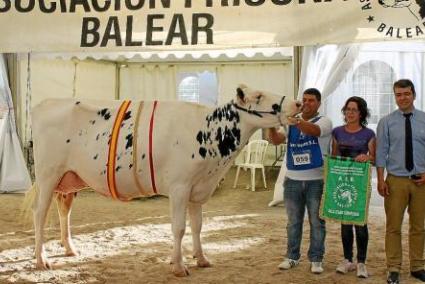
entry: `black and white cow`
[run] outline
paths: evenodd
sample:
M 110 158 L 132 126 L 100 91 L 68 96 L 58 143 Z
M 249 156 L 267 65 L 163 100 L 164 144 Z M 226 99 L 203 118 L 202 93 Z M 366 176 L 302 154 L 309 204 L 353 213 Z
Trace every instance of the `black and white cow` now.
M 74 192 L 88 186 L 102 194 L 120 200 L 129 200 L 135 197 L 158 194 L 169 196 L 171 204 L 172 230 L 174 237 L 174 247 L 172 255 L 173 271 L 176 276 L 187 276 L 188 271 L 182 260 L 181 243 L 185 231 L 186 210 L 189 210 L 193 239 L 194 255 L 200 268 L 211 265 L 203 253 L 200 240 L 202 221 L 202 206 L 212 194 L 217 185 L 249 138 L 259 128 L 276 127 L 287 123 L 287 117 L 296 115 L 300 110 L 301 104 L 289 98 L 251 89 L 242 84 L 237 90 L 235 100 L 214 109 L 192 103 L 178 102 L 106 101 L 65 99 L 47 99 L 33 109 L 32 122 L 34 149 L 36 198 L 33 205 L 35 229 L 35 247 L 36 265 L 38 269 L 51 269 L 43 248 L 43 230 L 47 212 L 54 195 L 57 201 L 61 227 L 61 240 L 68 256 L 77 254 L 71 238 L 69 218 Z

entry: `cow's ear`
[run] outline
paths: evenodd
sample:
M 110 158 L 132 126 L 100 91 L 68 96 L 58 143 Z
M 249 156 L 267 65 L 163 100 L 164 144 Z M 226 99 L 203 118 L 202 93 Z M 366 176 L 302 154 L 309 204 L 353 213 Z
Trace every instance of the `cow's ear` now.
M 243 90 L 239 87 L 237 89 L 237 100 L 238 104 L 243 105 L 245 104 L 247 99 Z

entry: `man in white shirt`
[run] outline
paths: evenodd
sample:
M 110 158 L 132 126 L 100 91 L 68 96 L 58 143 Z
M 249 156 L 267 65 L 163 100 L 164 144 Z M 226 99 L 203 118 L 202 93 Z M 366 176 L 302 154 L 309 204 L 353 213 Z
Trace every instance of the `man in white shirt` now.
M 326 232 L 325 227 L 325 221 L 319 218 L 320 203 L 323 191 L 323 156 L 329 154 L 329 145 L 331 137 L 332 125 L 331 121 L 327 118 L 319 115 L 318 110 L 321 103 L 321 94 L 317 89 L 311 88 L 304 91 L 303 96 L 303 109 L 301 118 L 291 118 L 287 137 L 274 129 L 270 129 L 269 138 L 273 144 L 279 144 L 287 140 L 287 151 L 286 162 L 287 170 L 284 182 L 284 201 L 288 219 L 287 227 L 287 250 L 286 257 L 279 267 L 284 270 L 292 268 L 299 264 L 303 223 L 306 207 L 308 212 L 310 227 L 310 246 L 308 252 L 308 257 L 311 263 L 311 272 L 318 274 L 323 272 L 322 262 L 325 249 L 324 245 Z

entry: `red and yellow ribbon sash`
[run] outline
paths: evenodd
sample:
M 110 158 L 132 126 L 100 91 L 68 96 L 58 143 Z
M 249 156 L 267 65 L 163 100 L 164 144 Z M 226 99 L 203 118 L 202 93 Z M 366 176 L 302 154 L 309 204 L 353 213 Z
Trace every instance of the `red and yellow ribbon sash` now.
M 126 112 L 128 108 L 132 101 L 123 101 L 119 109 L 113 126 L 110 140 L 108 156 L 107 171 L 107 181 L 110 193 L 112 198 L 119 199 L 119 196 L 116 185 L 115 173 L 116 157 L 117 146 L 118 142 L 119 134 L 122 122 L 124 119 Z

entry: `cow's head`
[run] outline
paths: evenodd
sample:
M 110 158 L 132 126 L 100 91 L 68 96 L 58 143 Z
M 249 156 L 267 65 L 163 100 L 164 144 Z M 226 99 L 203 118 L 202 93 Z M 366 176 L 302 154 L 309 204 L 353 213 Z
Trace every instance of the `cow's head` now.
M 253 90 L 245 85 L 241 84 L 237 89 L 236 101 L 235 106 L 236 108 L 249 114 L 248 119 L 254 125 L 262 128 L 275 127 L 281 125 L 286 125 L 288 122 L 288 117 L 293 117 L 301 111 L 302 104 L 286 96 L 280 96 L 264 91 Z

